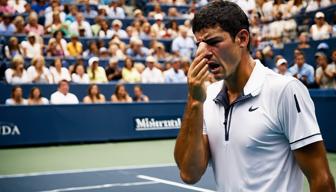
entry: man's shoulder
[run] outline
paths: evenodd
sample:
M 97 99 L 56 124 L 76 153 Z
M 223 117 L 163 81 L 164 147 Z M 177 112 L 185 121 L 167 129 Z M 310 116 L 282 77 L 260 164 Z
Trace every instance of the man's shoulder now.
M 294 77 L 286 75 L 283 75 L 276 73 L 273 71 L 269 69 L 268 69 L 266 73 L 265 80 L 266 84 L 267 82 L 268 88 L 269 88 L 277 90 L 281 90 L 281 88 L 283 88 L 287 86 L 290 82 L 298 80 L 294 78 Z

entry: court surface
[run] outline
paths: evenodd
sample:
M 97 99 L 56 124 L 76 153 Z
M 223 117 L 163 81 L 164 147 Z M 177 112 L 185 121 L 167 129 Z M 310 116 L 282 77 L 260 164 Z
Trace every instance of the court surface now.
M 38 192 L 45 191 L 54 192 L 71 191 L 94 192 L 108 191 L 117 192 L 179 192 L 200 191 L 209 192 L 215 190 L 215 183 L 211 167 L 202 178 L 200 182 L 195 185 L 187 185 L 183 183 L 179 177 L 178 171 L 175 165 L 173 156 L 175 141 L 173 138 L 167 140 L 138 141 L 130 142 L 113 142 L 109 143 L 35 147 L 0 149 L 0 192 Z M 336 175 L 336 153 L 329 153 L 328 156 L 329 166 L 335 178 Z M 307 182 L 305 182 L 305 191 L 309 191 Z
M 70 171 L 47 172 L 24 174 L 6 175 L 0 176 L 0 191 L 13 192 L 21 191 L 30 192 L 56 192 L 75 191 L 92 192 L 96 191 L 123 192 L 146 192 L 150 191 L 161 192 L 186 192 L 190 191 L 209 192 L 215 191 L 215 185 L 210 168 L 206 173 L 199 183 L 193 186 L 182 183 L 178 176 L 178 171 L 176 165 L 161 165 L 159 166 L 149 166 L 122 168 L 76 170 Z

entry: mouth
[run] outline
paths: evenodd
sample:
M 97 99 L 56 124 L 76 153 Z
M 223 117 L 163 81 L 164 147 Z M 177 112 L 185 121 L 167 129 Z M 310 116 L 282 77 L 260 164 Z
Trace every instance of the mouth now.
M 209 65 L 208 66 L 209 72 L 210 72 L 214 74 L 221 72 L 220 71 L 220 64 L 212 62 L 211 62 L 207 64 Z

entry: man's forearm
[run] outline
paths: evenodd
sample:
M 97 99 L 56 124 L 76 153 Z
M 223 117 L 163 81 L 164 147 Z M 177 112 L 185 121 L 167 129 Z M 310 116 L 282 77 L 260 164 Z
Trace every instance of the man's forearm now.
M 188 183 L 193 183 L 199 180 L 199 179 L 203 174 L 207 166 L 209 153 L 208 151 L 207 144 L 204 143 L 203 137 L 203 103 L 189 99 L 187 105 L 181 129 L 176 141 L 175 150 L 175 160 L 181 172 L 181 176 L 184 181 Z

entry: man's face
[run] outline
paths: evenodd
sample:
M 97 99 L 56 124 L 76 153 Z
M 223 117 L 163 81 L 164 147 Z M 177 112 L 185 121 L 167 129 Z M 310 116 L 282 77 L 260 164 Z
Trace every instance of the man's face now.
M 331 55 L 333 62 L 335 62 L 336 64 L 336 51 L 333 51 L 332 53 L 332 57 Z
M 324 68 L 328 65 L 327 58 L 323 56 L 318 56 L 316 60 L 318 65 L 322 67 L 323 68 Z
M 208 67 L 210 72 L 214 74 L 214 76 L 217 80 L 222 79 L 230 79 L 236 72 L 241 59 L 242 52 L 240 47 L 238 43 L 238 38 L 233 40 L 228 32 L 224 31 L 219 27 L 211 28 L 204 29 L 199 32 L 195 34 L 197 41 L 199 44 L 197 51 L 196 56 L 203 52 L 207 52 L 206 57 L 208 60 Z
M 65 95 L 69 92 L 69 86 L 67 82 L 61 82 L 59 86 L 59 91 Z
M 296 64 L 300 67 L 302 67 L 305 61 L 304 56 L 301 54 L 300 54 L 296 56 L 295 60 Z

